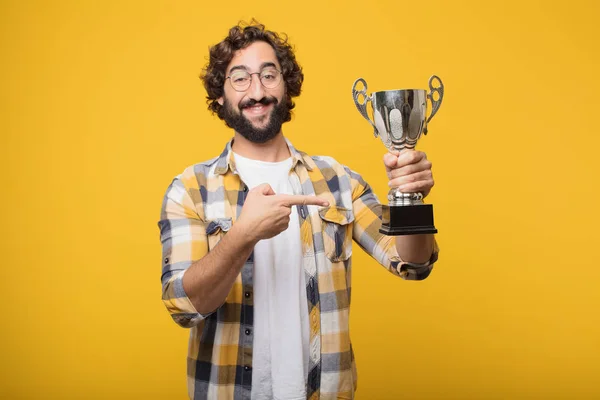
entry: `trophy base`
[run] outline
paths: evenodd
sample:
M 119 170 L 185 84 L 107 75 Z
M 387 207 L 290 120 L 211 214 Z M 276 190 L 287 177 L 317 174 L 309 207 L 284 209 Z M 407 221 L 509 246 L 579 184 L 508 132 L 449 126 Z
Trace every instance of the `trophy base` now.
M 430 204 L 421 204 L 417 205 L 395 206 L 382 205 L 382 225 L 379 232 L 386 235 L 391 236 L 422 234 L 433 234 L 438 232 L 434 225 L 433 216 L 433 206 Z

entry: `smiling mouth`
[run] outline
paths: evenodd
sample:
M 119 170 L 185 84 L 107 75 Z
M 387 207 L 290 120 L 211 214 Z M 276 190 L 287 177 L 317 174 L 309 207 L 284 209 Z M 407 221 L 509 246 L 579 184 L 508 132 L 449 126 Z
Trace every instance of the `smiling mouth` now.
M 251 115 L 261 115 L 265 113 L 271 108 L 271 104 L 269 104 L 265 105 L 260 103 L 257 103 L 251 106 L 244 107 L 243 110 Z

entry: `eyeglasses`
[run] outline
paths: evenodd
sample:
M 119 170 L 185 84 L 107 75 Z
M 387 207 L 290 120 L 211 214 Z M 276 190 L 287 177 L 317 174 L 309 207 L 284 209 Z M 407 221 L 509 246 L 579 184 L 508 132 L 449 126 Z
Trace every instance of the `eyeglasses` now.
M 226 79 L 230 80 L 231 85 L 233 89 L 240 92 L 246 90 L 250 87 L 252 79 L 252 75 L 258 75 L 261 83 L 265 88 L 272 89 L 278 86 L 281 82 L 282 72 L 274 68 L 264 68 L 261 72 L 251 73 L 241 69 L 233 71 Z

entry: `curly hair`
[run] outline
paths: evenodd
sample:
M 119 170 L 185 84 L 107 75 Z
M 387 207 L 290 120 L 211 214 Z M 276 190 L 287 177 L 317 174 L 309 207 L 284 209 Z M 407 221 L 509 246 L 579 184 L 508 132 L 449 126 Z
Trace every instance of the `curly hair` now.
M 255 42 L 260 41 L 268 43 L 274 50 L 282 71 L 282 76 L 286 86 L 285 101 L 288 110 L 283 122 L 291 121 L 291 111 L 295 106 L 292 98 L 300 94 L 304 77 L 302 69 L 296 60 L 292 45 L 288 41 L 288 37 L 284 34 L 280 35 L 274 32 L 265 29 L 264 25 L 253 19 L 249 24 L 242 22 L 230 29 L 227 37 L 222 41 L 209 49 L 209 60 L 200 77 L 208 94 L 207 99 L 208 108 L 212 113 L 216 113 L 220 119 L 223 119 L 223 106 L 217 102 L 224 94 L 224 87 L 227 67 L 237 51 L 245 48 Z

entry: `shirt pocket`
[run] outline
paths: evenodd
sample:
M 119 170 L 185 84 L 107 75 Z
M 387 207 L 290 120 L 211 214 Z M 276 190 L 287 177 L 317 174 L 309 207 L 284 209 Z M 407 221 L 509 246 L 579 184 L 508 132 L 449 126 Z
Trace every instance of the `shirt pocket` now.
M 218 218 L 211 220 L 207 221 L 206 229 L 206 233 L 208 238 L 208 247 L 209 251 L 213 249 L 227 232 L 228 232 L 232 225 L 232 221 L 231 218 Z
M 354 218 L 352 210 L 335 206 L 319 209 L 319 215 L 322 220 L 323 230 L 324 251 L 329 260 L 333 262 L 346 261 L 352 254 L 352 231 Z

